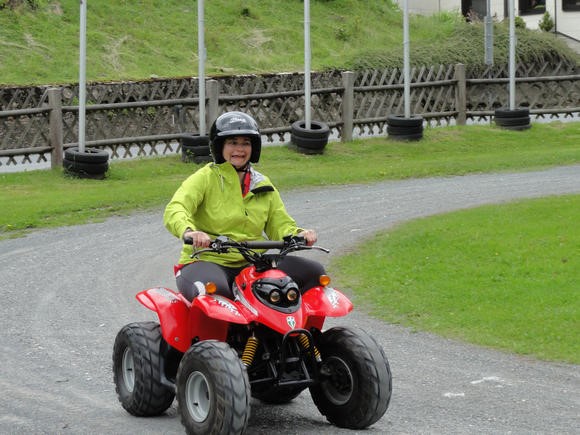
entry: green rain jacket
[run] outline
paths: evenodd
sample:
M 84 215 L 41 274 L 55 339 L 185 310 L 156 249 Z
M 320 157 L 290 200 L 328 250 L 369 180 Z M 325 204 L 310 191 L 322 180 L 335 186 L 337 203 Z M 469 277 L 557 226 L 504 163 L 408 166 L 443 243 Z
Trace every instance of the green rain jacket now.
M 235 168 L 228 162 L 219 164 L 209 163 L 186 179 L 176 191 L 164 212 L 164 225 L 176 237 L 181 238 L 187 228 L 205 232 L 213 239 L 221 235 L 226 236 L 236 241 L 279 240 L 288 235 L 295 235 L 302 231 L 286 210 L 279 193 L 267 177 L 250 167 L 251 175 L 250 191 L 243 198 L 239 178 Z M 248 263 L 238 252 L 233 251 L 223 254 L 207 252 L 200 255 L 198 259 L 230 267 L 239 267 Z M 186 264 L 197 260 L 190 258 L 194 247 L 184 244 L 178 264 Z

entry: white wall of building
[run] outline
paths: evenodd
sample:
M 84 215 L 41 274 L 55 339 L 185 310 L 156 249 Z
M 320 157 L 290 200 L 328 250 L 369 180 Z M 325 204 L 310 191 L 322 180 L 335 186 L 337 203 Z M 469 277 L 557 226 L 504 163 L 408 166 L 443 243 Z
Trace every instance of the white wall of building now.
M 557 32 L 580 41 L 580 12 L 562 11 L 562 4 L 561 0 L 546 0 L 546 10 L 555 22 Z M 410 13 L 426 15 L 444 11 L 452 11 L 461 12 L 462 0 L 408 0 L 408 5 Z M 490 4 L 492 16 L 501 21 L 510 14 L 504 10 L 504 0 L 491 0 Z M 523 15 L 522 18 L 526 23 L 527 29 L 538 29 L 539 22 L 542 18 L 542 14 L 533 14 L 531 15 Z M 395 0 L 402 10 L 404 4 L 403 0 Z M 514 0 L 517 15 L 518 12 L 518 0 Z

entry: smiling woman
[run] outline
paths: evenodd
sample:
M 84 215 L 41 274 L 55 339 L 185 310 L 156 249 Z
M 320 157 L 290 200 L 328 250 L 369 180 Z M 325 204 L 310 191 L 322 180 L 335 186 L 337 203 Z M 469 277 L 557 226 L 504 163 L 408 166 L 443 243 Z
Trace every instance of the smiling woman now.
M 217 253 L 205 252 L 192 259 L 195 250 L 209 247 L 212 240 L 224 236 L 235 241 L 282 240 L 289 236 L 302 236 L 308 245 L 315 244 L 317 237 L 315 231 L 300 228 L 286 210 L 279 193 L 268 178 L 251 165 L 259 162 L 262 145 L 258 124 L 251 116 L 242 112 L 225 112 L 217 118 L 210 129 L 210 145 L 214 162 L 202 167 L 184 181 L 174 194 L 164 213 L 164 224 L 169 231 L 184 242 L 179 262 L 175 269 L 178 290 L 188 299 L 192 300 L 199 295 L 199 282 L 212 282 L 216 284 L 218 294 L 232 298 L 231 287 L 232 281 L 248 260 L 237 252 Z M 279 265 L 280 269 L 292 277 L 298 284 L 301 290 L 307 290 L 316 285 L 319 276 L 324 274 L 324 268 L 315 261 L 297 257 L 286 257 Z

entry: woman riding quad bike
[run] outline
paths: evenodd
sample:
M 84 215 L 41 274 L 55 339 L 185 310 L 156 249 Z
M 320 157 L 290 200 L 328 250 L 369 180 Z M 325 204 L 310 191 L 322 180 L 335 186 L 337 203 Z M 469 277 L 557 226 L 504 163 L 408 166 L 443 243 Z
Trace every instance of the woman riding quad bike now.
M 343 316 L 352 310 L 352 304 L 342 293 L 329 286 L 329 279 L 322 265 L 316 261 L 288 253 L 316 248 L 317 235 L 315 230 L 300 228 L 286 210 L 279 193 L 268 178 L 254 168 L 261 155 L 261 137 L 256 120 L 243 112 L 227 112 L 216 119 L 210 130 L 210 147 L 214 161 L 199 169 L 182 183 L 165 209 L 164 222 L 167 229 L 184 242 L 175 274 L 178 293 L 165 288 L 152 288 L 136 295 L 140 302 L 158 314 L 160 323 L 130 324 L 120 331 L 114 350 L 115 380 L 119 397 L 126 410 L 135 415 L 156 415 L 168 408 L 177 394 L 182 421 L 190 433 L 241 433 L 247 425 L 251 395 L 265 402 L 285 403 L 309 387 L 316 406 L 333 423 L 341 427 L 364 428 L 378 420 L 387 409 L 391 392 L 391 377 L 387 360 L 378 344 L 364 332 L 337 327 L 323 333 L 324 318 Z M 263 250 L 278 250 L 274 254 Z
M 157 312 L 160 322 L 131 323 L 120 330 L 115 342 L 113 356 L 114 377 L 119 401 L 129 413 L 139 416 L 159 415 L 169 407 L 177 394 L 181 421 L 189 433 L 238 434 L 246 429 L 250 413 L 250 400 L 252 396 L 264 402 L 279 404 L 289 402 L 308 388 L 316 406 L 329 422 L 343 428 L 363 429 L 378 421 L 388 409 L 392 388 L 391 372 L 384 351 L 368 333 L 354 328 L 336 327 L 322 331 L 326 317 L 344 316 L 352 310 L 352 304 L 344 294 L 330 286 L 330 280 L 327 275 L 320 276 L 320 283 L 302 294 L 295 281 L 275 266 L 290 252 L 323 248 L 307 245 L 302 238 L 290 237 L 282 241 L 236 242 L 219 236 L 203 251 L 226 255 L 233 250 L 240 252 L 249 263 L 235 279 L 232 288 L 233 300 L 217 294 L 214 283 L 208 283 L 191 303 L 181 294 L 166 288 L 152 288 L 139 293 L 136 298 L 148 308 Z

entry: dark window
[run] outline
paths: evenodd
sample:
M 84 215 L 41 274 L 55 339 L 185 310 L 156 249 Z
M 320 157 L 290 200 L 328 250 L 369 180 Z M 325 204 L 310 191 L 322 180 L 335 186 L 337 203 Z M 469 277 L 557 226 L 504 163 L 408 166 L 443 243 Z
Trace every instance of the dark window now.
M 562 10 L 565 11 L 580 11 L 580 0 L 563 0 L 562 3 Z
M 519 0 L 519 15 L 538 14 L 542 14 L 546 11 L 545 4 L 545 0 Z

